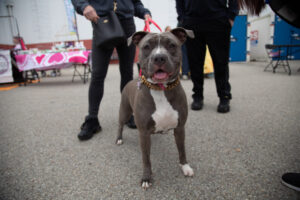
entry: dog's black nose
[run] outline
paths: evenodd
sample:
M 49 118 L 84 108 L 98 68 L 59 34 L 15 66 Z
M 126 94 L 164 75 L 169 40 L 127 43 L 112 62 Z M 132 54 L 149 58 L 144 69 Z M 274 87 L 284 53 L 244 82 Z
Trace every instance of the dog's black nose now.
M 159 66 L 160 66 L 166 63 L 167 59 L 167 56 L 163 54 L 156 54 L 154 57 L 154 64 L 158 65 Z

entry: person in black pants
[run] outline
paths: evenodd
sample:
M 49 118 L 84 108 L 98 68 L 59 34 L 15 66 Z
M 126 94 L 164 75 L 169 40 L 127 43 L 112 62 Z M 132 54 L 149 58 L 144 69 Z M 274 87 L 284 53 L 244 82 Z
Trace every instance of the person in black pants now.
M 85 122 L 82 124 L 80 133 L 78 135 L 79 140 L 86 140 L 91 138 L 96 132 L 101 131 L 101 127 L 98 118 L 99 107 L 103 96 L 104 83 L 113 49 L 114 48 L 108 48 L 95 45 L 95 34 L 93 34 L 92 53 L 92 77 L 89 89 L 89 107 L 88 114 L 85 119 Z M 136 16 L 142 19 L 147 19 L 151 17 L 150 11 L 144 7 L 140 0 L 125 0 L 121 1 L 116 0 L 117 6 L 116 12 L 127 38 L 131 36 L 136 31 L 133 17 Z M 85 16 L 89 20 L 96 23 L 100 16 L 105 16 L 110 11 L 114 9 L 114 0 L 72 0 L 74 7 L 78 13 Z M 135 47 L 133 44 L 127 47 L 127 43 L 126 41 L 116 46 L 117 53 L 119 58 L 121 79 L 120 90 L 122 91 L 124 87 L 129 81 L 133 79 L 133 66 L 135 54 Z M 135 128 L 134 120 L 132 116 L 128 123 L 128 127 Z
M 176 0 L 176 8 L 177 10 L 179 23 L 186 29 L 193 30 L 195 35 L 194 39 L 188 38 L 186 44 L 191 75 L 191 79 L 193 83 L 193 101 L 191 107 L 194 110 L 201 110 L 203 106 L 203 92 L 204 76 L 203 71 L 206 49 L 206 45 L 208 46 L 214 65 L 214 73 L 218 97 L 220 98 L 220 102 L 218 106 L 217 111 L 221 113 L 226 113 L 230 111 L 231 87 L 229 81 L 229 69 L 228 65 L 229 59 L 230 34 L 234 19 L 239 10 L 238 5 L 236 0 L 197 0 Z

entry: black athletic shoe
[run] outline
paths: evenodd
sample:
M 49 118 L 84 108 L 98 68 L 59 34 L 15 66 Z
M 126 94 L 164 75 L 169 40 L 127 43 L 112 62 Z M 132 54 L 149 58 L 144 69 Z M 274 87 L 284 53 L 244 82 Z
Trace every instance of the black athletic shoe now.
M 136 129 L 137 127 L 135 123 L 133 115 L 132 115 L 128 122 L 126 124 L 129 128 Z
M 191 105 L 191 109 L 194 110 L 201 110 L 203 106 L 203 99 L 198 98 L 194 98 L 192 104 Z
M 230 100 L 228 99 L 220 99 L 220 102 L 218 106 L 217 111 L 220 113 L 226 113 L 230 111 Z
M 286 186 L 298 192 L 300 192 L 300 173 L 285 173 L 284 175 L 283 173 L 282 179 L 282 183 Z
M 81 126 L 81 130 L 79 134 L 78 135 L 78 139 L 81 140 L 87 140 L 91 138 L 96 133 L 102 130 L 102 129 L 99 123 L 98 118 L 94 118 L 86 117 L 85 121 Z

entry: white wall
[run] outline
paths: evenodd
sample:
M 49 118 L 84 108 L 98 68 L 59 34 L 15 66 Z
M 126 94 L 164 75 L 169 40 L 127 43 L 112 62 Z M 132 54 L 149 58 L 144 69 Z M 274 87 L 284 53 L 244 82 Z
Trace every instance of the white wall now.
M 82 40 L 88 40 L 92 39 L 92 27 L 90 21 L 87 20 L 84 16 L 77 14 L 76 15 L 77 23 L 79 35 L 79 39 Z
M 9 18 L 4 18 L 0 17 L 0 28 L 1 26 L 0 33 L 0 44 L 12 44 L 12 38 L 11 36 L 12 34 L 10 30 L 11 29 L 10 27 Z M 6 1 L 2 0 L 0 0 L 0 16 L 7 16 L 8 14 L 6 7 Z
M 266 61 L 268 58 L 265 48 L 266 43 L 267 44 L 272 44 L 273 27 L 271 24 L 274 20 L 274 14 L 272 10 L 271 10 L 269 6 L 267 6 L 265 10 L 258 16 L 254 17 L 250 17 L 249 19 L 250 27 L 249 25 L 250 32 L 255 31 L 256 31 L 258 38 L 257 43 L 251 43 L 250 41 L 250 60 L 262 61 Z
M 65 8 L 64 1 L 62 0 L 0 0 L 0 15 L 7 15 L 7 11 L 6 6 L 7 2 L 12 2 L 14 6 L 13 11 L 14 16 L 17 18 L 21 35 L 24 39 L 26 43 L 43 43 L 64 41 L 71 40 L 76 40 L 76 35 L 70 33 L 68 29 L 68 23 Z M 142 0 L 145 6 L 151 11 L 153 18 L 163 30 L 167 26 L 176 27 L 177 21 L 176 17 L 177 17 L 175 5 L 175 0 Z M 4 27 L 0 31 L 0 44 L 12 44 L 12 36 L 17 34 L 15 26 L 12 34 L 10 29 L 10 27 L 7 19 L 0 18 L 0 27 Z M 92 38 L 92 28 L 90 22 L 83 17 L 77 14 L 77 19 L 79 34 L 79 38 L 86 40 Z M 137 31 L 144 29 L 144 21 L 138 18 L 135 18 Z M 158 31 L 152 24 L 151 31 L 157 32 Z
M 70 33 L 68 29 L 68 23 L 65 8 L 64 1 L 62 0 L 12 0 L 13 4 L 14 4 L 13 11 L 14 16 L 17 18 L 19 26 L 20 34 L 24 39 L 26 43 L 40 43 L 60 41 L 67 40 L 76 40 L 76 35 Z M 0 40 L 0 44 L 12 44 L 12 36 L 17 34 L 15 27 L 12 34 L 9 27 L 5 26 L 5 29 L 1 29 Z M 6 1 L 1 0 L 0 9 L 1 13 L 0 15 L 7 15 Z M 1 19 L 0 23 L 8 23 L 3 19 Z
M 258 37 L 257 43 L 251 43 L 250 46 L 250 60 L 252 60 L 263 61 L 267 59 L 267 56 L 265 48 L 265 44 L 269 43 L 270 39 L 270 31 L 271 15 L 267 15 L 267 16 L 262 17 L 255 20 L 251 22 L 251 26 L 250 27 L 251 31 L 255 31 L 257 33 L 257 37 Z

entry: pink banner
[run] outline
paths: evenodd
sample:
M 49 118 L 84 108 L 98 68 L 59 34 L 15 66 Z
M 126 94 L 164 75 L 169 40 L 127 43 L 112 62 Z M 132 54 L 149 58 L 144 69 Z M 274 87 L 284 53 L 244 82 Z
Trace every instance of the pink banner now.
M 87 62 L 90 51 L 71 51 L 69 52 L 45 53 L 30 54 L 16 55 L 16 60 L 18 67 L 20 71 L 25 71 L 33 69 L 39 70 L 56 69 L 64 68 L 72 66 L 75 63 L 82 64 L 86 64 Z

